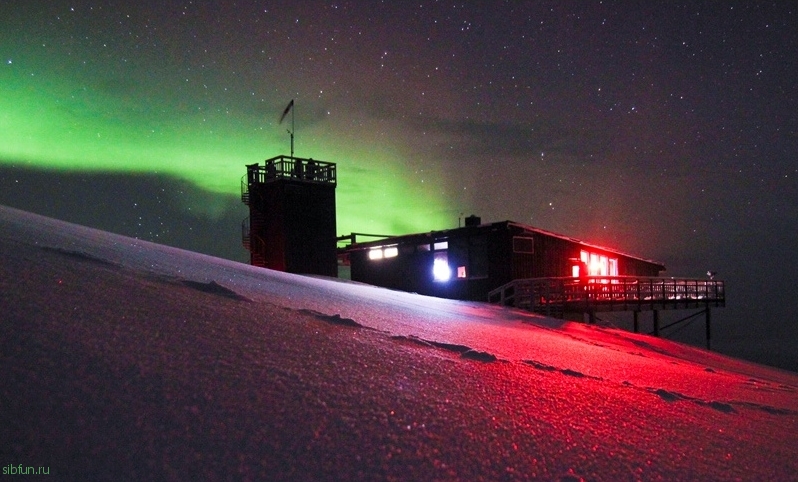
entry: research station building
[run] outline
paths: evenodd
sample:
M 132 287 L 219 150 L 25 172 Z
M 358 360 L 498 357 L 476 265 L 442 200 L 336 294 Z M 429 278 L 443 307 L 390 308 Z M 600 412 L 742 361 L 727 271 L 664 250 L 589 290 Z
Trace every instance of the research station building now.
M 630 276 L 657 277 L 665 268 L 663 264 L 511 221 L 505 221 L 482 224 L 480 218 L 471 216 L 466 218 L 464 227 L 391 237 L 365 242 L 356 242 L 356 235 L 351 243 L 340 251 L 344 263 L 350 266 L 352 280 L 379 286 L 428 295 L 454 299 L 486 301 L 491 291 L 516 279 L 599 276 Z

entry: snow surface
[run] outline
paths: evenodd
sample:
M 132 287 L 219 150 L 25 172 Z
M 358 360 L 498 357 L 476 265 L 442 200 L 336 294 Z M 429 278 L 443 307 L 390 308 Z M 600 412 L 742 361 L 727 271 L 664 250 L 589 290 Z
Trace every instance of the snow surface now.
M 48 466 L 48 480 L 521 480 L 798 480 L 798 375 L 644 335 L 546 318 L 488 304 L 445 300 L 336 280 L 280 273 L 82 227 L 0 206 L 0 465 Z

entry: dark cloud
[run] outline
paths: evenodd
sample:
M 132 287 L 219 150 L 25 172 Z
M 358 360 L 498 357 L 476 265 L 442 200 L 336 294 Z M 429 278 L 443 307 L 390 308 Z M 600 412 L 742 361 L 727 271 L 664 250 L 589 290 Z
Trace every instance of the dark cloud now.
M 535 124 L 468 120 L 428 119 L 424 118 L 418 120 L 414 125 L 415 130 L 428 130 L 432 133 L 442 135 L 452 139 L 453 148 L 446 146 L 435 153 L 441 157 L 461 160 L 465 157 L 476 158 L 488 156 L 509 159 L 538 156 L 542 153 L 561 154 L 564 161 L 571 162 L 593 162 L 605 158 L 612 142 L 612 134 L 594 125 L 575 125 L 559 119 L 548 119 Z
M 238 261 L 248 262 L 248 255 L 241 243 L 241 222 L 248 212 L 238 197 L 205 191 L 188 182 L 162 175 L 143 175 L 100 173 L 81 173 L 31 169 L 0 163 L 0 204 L 107 231 Z

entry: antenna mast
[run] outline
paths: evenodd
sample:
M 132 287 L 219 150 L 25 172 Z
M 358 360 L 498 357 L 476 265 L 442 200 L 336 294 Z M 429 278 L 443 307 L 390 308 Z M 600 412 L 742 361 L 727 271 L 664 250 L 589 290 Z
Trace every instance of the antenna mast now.
M 294 156 L 294 142 L 295 120 L 295 105 L 292 99 L 291 117 L 292 116 L 291 122 L 290 139 L 290 157 L 293 158 Z
M 294 156 L 294 136 L 295 124 L 294 103 L 294 99 L 292 99 L 284 110 L 280 119 L 279 123 L 281 124 L 290 110 L 291 114 L 291 129 L 287 130 L 290 136 L 290 157 L 293 158 Z

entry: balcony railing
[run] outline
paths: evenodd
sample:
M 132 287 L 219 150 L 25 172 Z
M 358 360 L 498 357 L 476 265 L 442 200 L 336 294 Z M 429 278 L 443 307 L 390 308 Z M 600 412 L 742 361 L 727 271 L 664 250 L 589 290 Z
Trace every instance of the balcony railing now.
M 267 160 L 261 165 L 256 164 L 247 166 L 248 170 L 246 178 L 249 183 L 263 183 L 277 179 L 290 179 L 329 184 L 336 184 L 336 164 L 317 160 L 285 156 L 278 156 Z
M 552 313 L 630 310 L 637 311 L 644 310 L 688 308 L 699 308 L 704 306 L 725 307 L 725 286 L 723 281 L 715 280 L 622 276 L 592 276 L 585 278 L 562 277 L 554 278 L 539 278 L 515 280 L 490 292 L 489 301 L 519 307 L 546 314 Z

